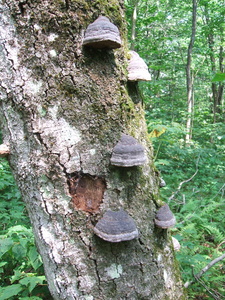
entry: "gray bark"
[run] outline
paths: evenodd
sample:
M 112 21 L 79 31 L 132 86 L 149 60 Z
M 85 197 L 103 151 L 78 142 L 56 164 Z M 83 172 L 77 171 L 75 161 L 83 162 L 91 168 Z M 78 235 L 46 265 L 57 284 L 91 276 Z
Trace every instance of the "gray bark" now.
M 194 93 L 193 89 L 194 85 L 194 76 L 192 70 L 191 72 L 192 56 L 193 48 L 195 39 L 196 31 L 196 27 L 197 7 L 197 0 L 193 0 L 192 3 L 192 29 L 191 36 L 188 48 L 187 58 L 186 73 L 187 93 L 187 113 L 186 130 L 186 134 L 185 141 L 187 145 L 189 144 L 192 137 L 193 118 L 192 113 L 193 115 L 194 105 Z
M 125 40 L 126 28 L 122 5 L 117 1 L 23 1 L 10 0 L 0 2 L 1 17 L 0 21 L 1 47 L 1 125 L 5 140 L 11 146 L 10 163 L 28 210 L 34 231 L 36 242 L 44 263 L 45 272 L 53 299 L 89 299 L 159 299 L 185 299 L 178 269 L 174 256 L 170 235 L 155 228 L 153 219 L 156 210 L 161 203 L 158 192 L 159 179 L 152 162 L 152 149 L 148 142 L 143 110 L 140 103 L 134 104 L 127 93 L 126 84 L 126 44 Z M 140 238 L 128 242 L 114 243 L 105 242 L 93 234 L 93 226 L 107 209 L 117 210 L 121 208 L 125 209 L 134 219 L 140 232 Z M 85 28 L 97 18 L 100 13 L 107 16 L 119 27 L 124 42 L 121 50 L 96 50 L 82 48 L 82 39 Z M 111 152 L 122 132 L 130 134 L 138 139 L 145 147 L 149 162 L 142 167 L 131 168 L 124 170 L 110 165 Z M 78 194 L 79 179 L 84 183 L 84 187 L 79 189 Z M 88 202 L 89 195 L 93 195 L 92 202 Z

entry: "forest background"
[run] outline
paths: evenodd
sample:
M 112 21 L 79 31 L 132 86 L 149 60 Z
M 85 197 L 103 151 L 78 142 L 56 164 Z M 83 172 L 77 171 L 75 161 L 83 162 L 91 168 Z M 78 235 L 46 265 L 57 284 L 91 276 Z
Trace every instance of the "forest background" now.
M 195 282 L 188 287 L 189 299 L 225 299 L 225 270 L 224 261 L 220 261 L 206 272 L 200 279 L 194 281 L 194 276 L 213 259 L 222 255 L 225 250 L 225 224 L 224 220 L 225 200 L 225 148 L 224 59 L 225 1 L 215 0 L 172 1 L 168 0 L 155 1 L 149 0 L 125 0 L 128 26 L 128 37 L 130 48 L 138 52 L 148 65 L 152 78 L 151 82 L 139 83 L 138 87 L 146 110 L 146 120 L 150 138 L 154 146 L 154 161 L 167 185 L 161 189 L 162 200 L 168 203 L 177 220 L 177 224 L 171 233 L 181 243 L 181 248 L 176 255 L 181 267 L 184 282 Z M 19 192 L 14 182 L 7 160 L 1 157 L 0 164 L 0 221 L 0 273 L 1 277 L 0 300 L 9 299 L 51 299 L 47 289 L 41 260 L 37 251 L 29 221 Z

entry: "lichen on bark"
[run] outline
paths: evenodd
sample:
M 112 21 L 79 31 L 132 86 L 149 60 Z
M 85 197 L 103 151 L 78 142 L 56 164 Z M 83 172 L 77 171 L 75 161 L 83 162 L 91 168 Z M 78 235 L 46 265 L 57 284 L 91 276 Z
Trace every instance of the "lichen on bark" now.
M 158 177 L 152 161 L 152 148 L 148 141 L 143 109 L 140 103 L 134 103 L 127 92 L 126 59 L 126 27 L 121 3 L 117 0 L 103 1 L 23 1 L 9 0 L 0 4 L 2 14 L 0 30 L 2 45 L 1 58 L 2 66 L 0 71 L 3 79 L 1 83 L 1 125 L 5 138 L 11 145 L 10 163 L 27 207 L 33 227 L 38 247 L 43 260 L 49 287 L 54 299 L 159 299 L 185 299 L 169 236 L 154 228 L 154 216 L 158 203 Z M 102 240 L 93 234 L 93 226 L 107 209 L 117 210 L 121 208 L 125 209 L 135 221 L 140 233 L 139 239 L 113 244 Z M 82 47 L 82 40 L 85 28 L 101 14 L 106 15 L 119 27 L 123 41 L 123 48 L 116 50 L 97 50 Z M 145 165 L 126 169 L 110 166 L 111 151 L 119 139 L 122 132 L 133 135 L 145 148 L 149 160 Z M 88 199 L 96 188 L 101 190 L 99 194 L 94 191 L 98 207 L 90 210 Z M 70 179 L 76 180 L 72 193 Z

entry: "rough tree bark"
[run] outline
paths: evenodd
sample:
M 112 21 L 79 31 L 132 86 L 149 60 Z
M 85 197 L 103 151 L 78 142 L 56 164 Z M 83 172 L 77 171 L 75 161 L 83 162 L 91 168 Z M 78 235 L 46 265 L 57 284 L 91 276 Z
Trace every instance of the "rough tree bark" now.
M 119 0 L 96 1 L 80 0 L 51 1 L 47 0 L 8 0 L 0 2 L 1 17 L 0 22 L 1 46 L 1 125 L 5 140 L 11 145 L 10 163 L 30 216 L 38 248 L 43 259 L 45 272 L 53 299 L 89 299 L 130 299 L 185 299 L 178 269 L 174 256 L 170 236 L 167 232 L 155 228 L 153 220 L 156 209 L 161 205 L 158 190 L 159 179 L 152 162 L 152 149 L 148 143 L 143 110 L 140 103 L 134 104 L 128 94 L 126 86 L 126 28 L 122 4 Z M 107 209 L 117 210 L 121 208 L 125 209 L 134 219 L 140 232 L 140 238 L 122 243 L 110 243 L 102 240 L 93 234 L 93 226 Z M 82 38 L 87 25 L 95 20 L 100 14 L 106 16 L 119 27 L 123 41 L 123 47 L 118 50 L 101 50 L 82 48 Z M 124 170 L 110 165 L 111 152 L 122 132 L 130 134 L 135 137 L 145 146 L 149 161 L 142 167 L 135 167 Z

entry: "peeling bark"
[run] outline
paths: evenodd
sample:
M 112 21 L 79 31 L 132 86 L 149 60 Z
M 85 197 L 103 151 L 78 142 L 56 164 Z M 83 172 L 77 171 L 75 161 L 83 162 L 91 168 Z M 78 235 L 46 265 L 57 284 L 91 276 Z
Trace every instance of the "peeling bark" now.
M 158 189 L 159 179 L 152 163 L 152 149 L 148 141 L 143 109 L 140 102 L 136 104 L 128 97 L 126 78 L 126 26 L 121 2 L 115 0 L 107 1 L 24 1 L 9 0 L 0 2 L 1 68 L 1 125 L 5 140 L 10 146 L 10 161 L 15 177 L 27 206 L 39 251 L 42 257 L 50 291 L 54 299 L 102 300 L 107 299 L 185 299 L 179 273 L 173 252 L 170 236 L 165 232 L 154 227 L 154 214 L 161 202 L 159 198 Z M 104 241 L 93 234 L 93 226 L 107 209 L 117 210 L 121 208 L 125 209 L 135 221 L 140 233 L 139 239 L 113 244 Z M 108 16 L 113 23 L 119 27 L 124 43 L 121 50 L 98 50 L 82 48 L 82 39 L 86 26 L 95 20 L 100 14 Z M 110 166 L 111 153 L 122 132 L 130 134 L 136 138 L 145 146 L 148 162 L 144 166 L 125 169 Z

